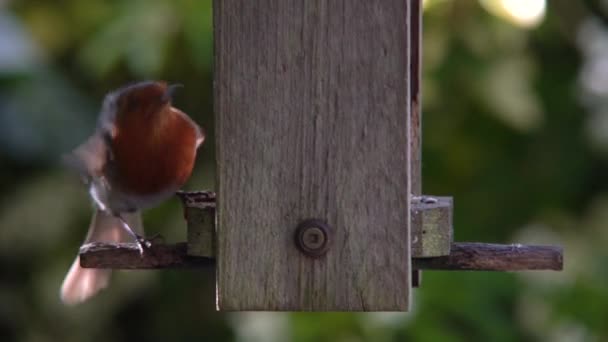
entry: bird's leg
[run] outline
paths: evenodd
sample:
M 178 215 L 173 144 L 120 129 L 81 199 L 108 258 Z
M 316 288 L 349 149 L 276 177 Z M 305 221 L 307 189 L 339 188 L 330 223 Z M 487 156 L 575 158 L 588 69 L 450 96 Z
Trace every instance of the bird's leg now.
M 138 250 L 139 248 L 140 255 L 143 255 L 145 247 L 146 248 L 150 248 L 151 246 L 151 242 L 133 231 L 129 225 L 122 217 L 119 213 L 114 216 L 121 222 L 122 227 L 126 230 L 129 235 L 131 235 L 138 245 Z

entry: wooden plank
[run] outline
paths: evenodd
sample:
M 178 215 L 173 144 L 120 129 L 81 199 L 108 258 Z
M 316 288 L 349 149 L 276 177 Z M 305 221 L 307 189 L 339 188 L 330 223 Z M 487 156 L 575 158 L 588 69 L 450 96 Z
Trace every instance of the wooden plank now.
M 414 259 L 414 268 L 421 269 L 444 270 L 500 271 L 548 270 L 562 271 L 563 267 L 563 252 L 561 246 L 541 246 L 514 244 L 510 245 L 506 245 L 482 243 L 454 243 L 451 248 L 451 252 L 449 256 L 438 257 L 434 258 L 420 258 Z
M 411 37 L 410 85 L 410 96 L 411 114 L 410 137 L 411 161 L 411 182 L 412 194 L 416 196 L 422 194 L 422 179 L 421 170 L 422 148 L 422 133 L 421 124 L 422 120 L 421 105 L 421 94 L 420 90 L 421 86 L 422 36 L 422 0 L 411 0 L 411 29 L 410 33 Z M 412 226 L 412 232 L 414 235 L 416 227 Z
M 223 0 L 214 2 L 215 48 L 215 99 L 218 181 L 218 307 L 222 310 L 408 310 L 410 297 L 409 164 L 409 1 L 397 0 L 372 1 L 366 0 Z M 332 245 L 324 256 L 315 259 L 305 256 L 294 244 L 295 229 L 301 221 L 311 218 L 320 219 L 333 228 Z
M 453 226 L 452 222 L 453 204 L 452 197 L 423 195 L 412 197 L 410 212 L 412 227 L 417 227 L 420 231 L 419 235 L 412 234 L 411 247 L 412 258 L 444 256 L 449 254 L 451 245 L 453 241 Z M 191 192 L 179 191 L 178 195 L 183 203 L 185 217 L 187 222 L 188 254 L 194 256 L 215 257 L 215 219 L 216 193 L 208 191 L 197 191 Z
M 216 244 L 215 233 L 215 217 L 216 193 L 208 191 L 187 192 L 181 191 L 177 193 L 182 201 L 184 210 L 184 215 L 187 222 L 187 228 L 188 255 L 206 257 L 215 257 L 216 253 L 215 248 Z
M 413 258 L 413 267 L 420 270 L 481 271 L 513 271 L 546 270 L 562 271 L 563 267 L 563 249 L 559 246 L 509 245 L 461 242 L 452 244 L 452 254 L 448 256 L 428 258 Z M 80 252 L 81 267 L 92 268 L 132 269 L 173 269 L 210 267 L 214 265 L 215 260 L 211 258 L 193 257 L 186 254 L 186 243 L 180 243 L 171 245 L 155 244 L 141 256 L 139 252 L 139 245 L 132 243 L 90 243 L 81 247 Z
M 410 136 L 411 164 L 411 183 L 412 195 L 417 196 L 422 194 L 421 158 L 422 154 L 422 140 L 421 121 L 422 117 L 421 106 L 421 81 L 422 41 L 422 0 L 411 0 L 410 20 L 411 24 L 410 33 L 410 47 L 411 51 L 410 68 L 410 97 L 411 113 Z M 413 219 L 411 227 L 411 241 L 421 240 L 421 228 Z M 421 283 L 421 272 L 418 270 L 412 270 L 412 287 L 419 287 Z M 412 255 L 415 255 L 415 250 L 412 250 Z
M 425 196 L 413 197 L 411 212 L 412 227 L 419 227 L 420 231 L 419 235 L 412 235 L 411 249 L 412 257 L 432 257 L 450 255 L 450 247 L 453 241 L 453 226 L 452 221 L 453 205 L 453 201 L 452 197 Z
M 182 243 L 174 244 L 152 243 L 150 247 L 144 250 L 143 256 L 140 252 L 139 245 L 135 243 L 105 243 L 96 242 L 83 245 L 80 249 L 79 253 L 81 266 L 87 268 L 137 269 L 164 269 L 197 268 L 213 266 L 215 263 L 213 258 L 192 257 L 187 254 L 187 243 Z

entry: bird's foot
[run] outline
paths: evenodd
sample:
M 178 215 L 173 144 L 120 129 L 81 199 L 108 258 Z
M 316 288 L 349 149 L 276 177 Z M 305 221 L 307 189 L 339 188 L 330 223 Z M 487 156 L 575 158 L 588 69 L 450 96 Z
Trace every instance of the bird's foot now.
M 153 244 L 159 243 L 163 243 L 164 241 L 164 237 L 158 233 L 148 238 L 138 235 L 136 235 L 136 240 L 140 254 L 141 255 L 143 256 L 145 250 L 147 250 L 151 248 Z
M 136 244 L 137 242 L 138 249 L 140 256 L 143 256 L 145 250 L 152 246 L 151 245 L 145 238 L 141 237 L 138 236 L 136 239 Z

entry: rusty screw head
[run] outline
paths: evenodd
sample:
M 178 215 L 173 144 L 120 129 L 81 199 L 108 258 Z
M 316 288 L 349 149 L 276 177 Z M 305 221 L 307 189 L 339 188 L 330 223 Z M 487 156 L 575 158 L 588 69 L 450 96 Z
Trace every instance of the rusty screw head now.
M 332 238 L 332 230 L 326 223 L 318 219 L 309 219 L 300 223 L 296 229 L 295 240 L 296 246 L 306 255 L 314 258 L 323 256 L 327 251 L 329 249 Z

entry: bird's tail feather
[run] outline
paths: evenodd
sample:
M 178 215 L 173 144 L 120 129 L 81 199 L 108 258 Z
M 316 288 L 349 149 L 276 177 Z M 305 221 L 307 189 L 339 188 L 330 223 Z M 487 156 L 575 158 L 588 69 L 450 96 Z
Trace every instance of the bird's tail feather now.
M 74 305 L 83 302 L 93 296 L 101 290 L 108 286 L 111 275 L 111 269 L 86 269 L 81 267 L 79 257 L 77 256 L 63 282 L 60 293 L 61 299 L 65 304 Z M 99 210 L 95 210 L 85 242 L 131 242 L 132 238 L 124 229 L 120 220 L 110 214 Z M 139 234 L 143 235 L 143 230 L 140 212 L 121 214 L 122 218 L 126 221 L 133 230 Z

